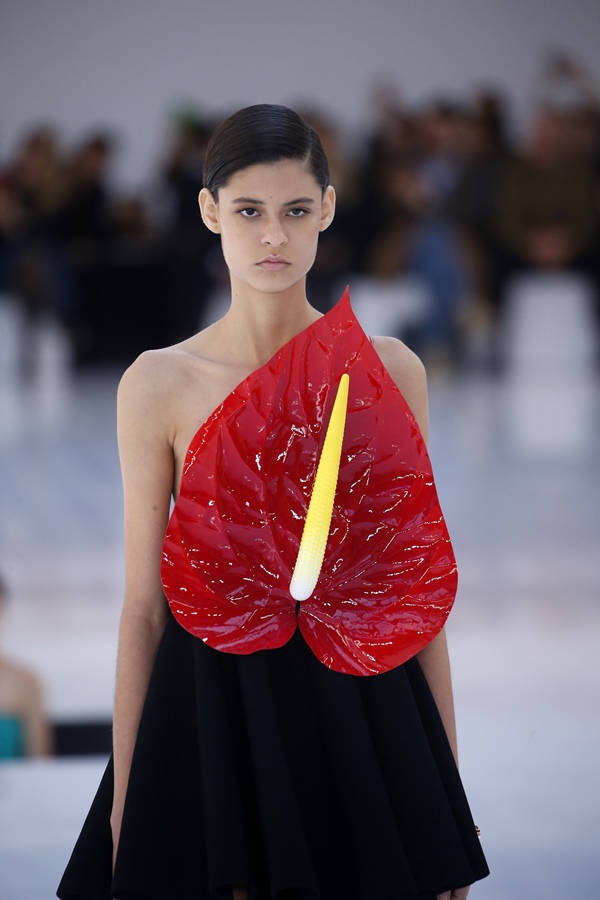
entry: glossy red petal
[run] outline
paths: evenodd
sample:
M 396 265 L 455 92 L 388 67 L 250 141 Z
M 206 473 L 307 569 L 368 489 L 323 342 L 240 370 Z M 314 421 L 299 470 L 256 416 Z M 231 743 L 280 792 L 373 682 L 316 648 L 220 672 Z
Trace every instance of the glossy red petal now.
M 455 597 L 456 568 L 425 445 L 410 410 L 354 316 L 347 293 L 332 311 L 290 341 L 265 365 L 240 384 L 199 429 L 188 449 L 179 496 L 165 536 L 162 570 L 163 585 L 173 613 L 183 626 L 216 649 L 240 654 L 279 647 L 290 638 L 297 624 L 318 658 L 336 671 L 365 675 L 392 669 L 423 648 L 442 628 Z M 350 375 L 350 394 L 335 506 L 323 567 L 314 594 L 296 610 L 289 588 L 321 446 L 341 373 Z

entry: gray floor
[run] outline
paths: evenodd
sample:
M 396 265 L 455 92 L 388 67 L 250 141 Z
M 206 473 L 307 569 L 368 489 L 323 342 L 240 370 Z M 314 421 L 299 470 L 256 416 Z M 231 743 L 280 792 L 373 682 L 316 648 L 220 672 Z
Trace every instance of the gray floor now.
M 572 356 L 525 366 L 514 336 L 509 368 L 502 378 L 432 375 L 430 382 L 432 431 L 430 446 L 440 494 L 462 573 L 459 595 L 449 626 L 463 777 L 493 874 L 470 895 L 481 900 L 592 900 L 600 895 L 600 721 L 600 552 L 600 408 L 597 378 L 574 343 Z M 12 587 L 13 603 L 2 636 L 3 648 L 37 669 L 46 681 L 49 711 L 60 719 L 110 715 L 116 635 L 121 589 L 121 498 L 114 430 L 115 373 L 83 377 L 73 384 L 61 366 L 60 335 L 49 331 L 42 339 L 43 377 L 26 391 L 11 377 L 10 348 L 1 335 L 9 320 L 0 308 L 0 490 L 0 569 Z M 95 759 L 8 764 L 0 767 L 0 897 L 5 900 L 44 900 L 50 898 L 97 783 L 104 760 Z

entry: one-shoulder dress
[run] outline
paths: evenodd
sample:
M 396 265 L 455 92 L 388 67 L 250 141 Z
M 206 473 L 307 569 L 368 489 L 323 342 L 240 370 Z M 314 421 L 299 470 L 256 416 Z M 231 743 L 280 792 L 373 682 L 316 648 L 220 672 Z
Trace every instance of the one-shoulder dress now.
M 232 897 L 232 886 L 246 886 L 250 900 L 430 900 L 440 892 L 485 878 L 488 869 L 447 737 L 416 653 L 442 629 L 456 589 L 455 568 L 424 445 L 413 420 L 344 298 L 332 311 L 292 341 L 232 393 L 199 430 L 188 451 L 180 493 L 169 524 L 163 555 L 163 583 L 170 611 L 149 684 L 134 750 L 114 874 L 110 822 L 113 788 L 111 758 L 58 889 L 60 900 L 205 900 Z M 323 565 L 313 597 L 301 603 L 289 597 L 289 577 L 298 549 L 312 482 L 332 403 L 332 393 L 319 387 L 336 377 L 340 367 L 349 372 L 351 389 L 334 510 Z M 408 427 L 391 450 L 388 437 Z

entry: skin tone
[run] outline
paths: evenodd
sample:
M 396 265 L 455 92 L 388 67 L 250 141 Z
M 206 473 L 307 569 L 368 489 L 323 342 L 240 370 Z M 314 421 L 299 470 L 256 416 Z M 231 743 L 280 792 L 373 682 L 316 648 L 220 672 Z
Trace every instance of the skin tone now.
M 51 730 L 45 712 L 42 686 L 39 680 L 31 671 L 0 655 L 0 714 L 14 716 L 21 722 L 24 730 L 25 754 L 29 757 L 40 757 L 49 755 L 52 748 Z M 4 598 L 0 595 L 0 620 L 4 613 Z
M 281 346 L 321 316 L 307 301 L 305 282 L 316 253 L 319 234 L 331 224 L 335 209 L 335 192 L 330 186 L 323 193 L 304 161 L 286 161 L 257 165 L 236 172 L 214 197 L 206 188 L 198 196 L 204 225 L 220 236 L 231 279 L 231 307 L 222 319 L 177 346 L 142 354 L 123 376 L 118 394 L 118 437 L 124 488 L 126 582 L 119 640 L 114 725 L 115 791 L 112 817 L 113 845 L 117 846 L 126 787 L 138 724 L 154 658 L 168 615 L 160 580 L 161 551 L 172 496 L 177 497 L 185 454 L 194 434 L 209 415 L 242 380 L 268 361 Z M 413 411 L 425 436 L 427 432 L 427 404 L 425 372 L 418 358 L 400 342 L 391 338 L 376 338 L 375 347 Z M 442 633 L 420 655 L 421 665 L 430 683 L 455 753 L 456 743 L 446 642 Z M 468 888 L 439 896 L 445 900 L 463 900 Z M 242 887 L 233 887 L 233 900 L 247 900 L 247 891 Z

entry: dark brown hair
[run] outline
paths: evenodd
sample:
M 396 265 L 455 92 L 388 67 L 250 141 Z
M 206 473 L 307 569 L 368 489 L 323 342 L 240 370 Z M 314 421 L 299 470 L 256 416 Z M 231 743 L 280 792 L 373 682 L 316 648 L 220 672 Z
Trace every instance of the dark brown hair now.
M 329 183 L 329 167 L 318 133 L 299 114 L 284 106 L 268 104 L 258 104 L 241 109 L 222 122 L 214 131 L 208 145 L 205 158 L 203 182 L 216 200 L 219 188 L 224 187 L 236 171 L 258 164 L 277 162 L 283 160 L 300 160 L 305 162 L 324 193 Z

